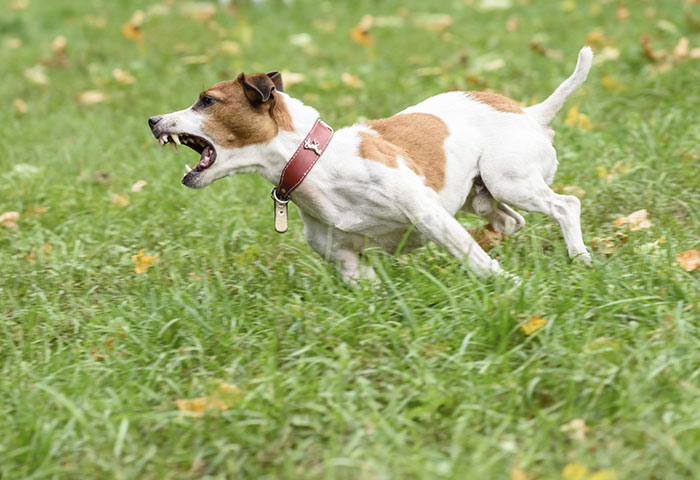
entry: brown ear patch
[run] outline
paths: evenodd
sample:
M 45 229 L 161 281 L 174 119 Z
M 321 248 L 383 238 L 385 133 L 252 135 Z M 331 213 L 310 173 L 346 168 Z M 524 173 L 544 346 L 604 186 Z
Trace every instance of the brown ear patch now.
M 225 148 L 238 148 L 258 143 L 267 143 L 277 136 L 279 129 L 293 131 L 293 121 L 282 96 L 272 92 L 270 101 L 263 103 L 251 104 L 242 85 L 239 81 L 228 81 L 218 83 L 211 87 L 206 93 L 217 99 L 215 103 L 202 112 L 204 119 L 202 126 L 203 130 L 219 145 Z
M 443 144 L 449 134 L 449 130 L 444 122 L 435 115 L 423 113 L 396 114 L 389 118 L 370 121 L 366 123 L 379 135 L 364 132 L 360 133 L 362 141 L 359 147 L 359 155 L 364 158 L 379 162 L 391 168 L 398 168 L 397 156 L 401 156 L 409 167 L 417 174 L 424 177 L 427 186 L 438 192 L 444 187 L 446 160 Z
M 523 114 L 524 112 L 521 106 L 517 104 L 514 100 L 499 94 L 491 92 L 480 92 L 468 91 L 467 93 L 481 103 L 486 104 L 499 111 L 510 113 Z

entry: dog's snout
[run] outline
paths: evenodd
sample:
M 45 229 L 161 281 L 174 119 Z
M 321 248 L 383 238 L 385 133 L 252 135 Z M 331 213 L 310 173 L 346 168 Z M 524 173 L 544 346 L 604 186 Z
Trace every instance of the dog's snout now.
M 150 128 L 153 129 L 157 123 L 158 123 L 162 120 L 162 116 L 153 116 L 148 119 L 148 123 Z

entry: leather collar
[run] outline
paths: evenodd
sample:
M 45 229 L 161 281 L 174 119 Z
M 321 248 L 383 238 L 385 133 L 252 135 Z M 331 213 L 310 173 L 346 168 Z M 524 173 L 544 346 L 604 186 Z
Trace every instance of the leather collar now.
M 301 183 L 324 152 L 333 136 L 334 132 L 332 128 L 318 118 L 314 124 L 311 130 L 297 149 L 285 166 L 281 174 L 278 186 L 273 189 L 272 194 L 282 201 L 288 201 L 290 195 Z

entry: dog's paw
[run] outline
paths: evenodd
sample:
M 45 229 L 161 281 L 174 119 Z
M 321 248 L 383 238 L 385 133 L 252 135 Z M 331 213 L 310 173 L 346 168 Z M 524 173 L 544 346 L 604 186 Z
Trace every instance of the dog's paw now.
M 592 258 L 589 252 L 583 252 L 582 253 L 572 254 L 572 258 L 587 267 L 591 267 L 592 265 Z

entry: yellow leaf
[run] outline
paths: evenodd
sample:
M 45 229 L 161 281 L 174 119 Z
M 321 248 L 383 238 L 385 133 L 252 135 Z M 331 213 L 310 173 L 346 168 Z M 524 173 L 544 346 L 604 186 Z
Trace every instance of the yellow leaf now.
M 45 71 L 45 68 L 41 65 L 36 65 L 36 66 L 29 68 L 24 71 L 24 75 L 30 82 L 40 86 L 45 87 L 49 85 L 49 79 Z
M 616 474 L 613 469 L 602 469 L 590 475 L 586 480 L 615 480 Z
M 203 2 L 194 2 L 183 5 L 180 10 L 182 15 L 202 21 L 210 21 L 216 16 L 216 7 L 214 4 Z
M 617 5 L 616 14 L 618 19 L 624 21 L 628 19 L 629 17 L 629 10 L 627 6 L 621 3 Z
M 571 440 L 586 440 L 586 435 L 589 429 L 584 420 L 579 418 L 577 418 L 568 423 L 560 426 L 560 431 L 564 433 L 568 433 L 568 435 Z
M 341 78 L 342 82 L 347 86 L 353 88 L 360 88 L 364 87 L 364 82 L 358 77 L 352 74 L 346 72 L 341 74 Z
M 11 10 L 22 10 L 27 8 L 29 4 L 29 0 L 13 0 L 10 5 Z
M 520 23 L 520 17 L 516 15 L 512 15 L 507 21 L 506 26 L 506 30 L 509 32 L 514 32 L 518 30 Z
M 23 114 L 27 113 L 28 108 L 26 103 L 22 100 L 16 97 L 13 101 L 13 106 L 15 109 L 19 114 Z
M 61 35 L 57 36 L 52 43 L 52 48 L 55 52 L 60 53 L 65 52 L 67 44 L 67 40 L 65 36 Z
M 523 333 L 528 336 L 534 334 L 546 325 L 548 321 L 541 316 L 539 313 L 528 318 L 525 322 L 520 328 Z
M 506 237 L 506 235 L 496 231 L 491 224 L 468 229 L 468 231 L 477 243 L 481 246 L 484 251 L 489 251 L 495 246 L 500 245 Z
M 572 195 L 578 197 L 578 198 L 582 198 L 586 195 L 586 191 L 574 185 L 565 185 L 562 189 L 563 193 L 568 195 Z
M 586 480 L 588 473 L 588 469 L 585 465 L 575 462 L 566 465 L 562 472 L 563 480 Z
M 601 80 L 601 84 L 606 90 L 611 91 L 619 90 L 623 87 L 622 86 L 620 82 L 614 78 L 609 76 L 604 76 Z
M 591 247 L 598 252 L 602 253 L 607 256 L 613 255 L 611 254 L 614 253 L 616 244 L 614 238 L 610 237 L 595 237 L 590 240 Z
M 10 229 L 16 230 L 19 228 L 16 222 L 19 220 L 19 213 L 15 211 L 10 211 L 0 215 L 0 226 Z
M 577 126 L 586 130 L 590 130 L 594 127 L 588 116 L 579 112 L 578 105 L 574 105 L 568 112 L 565 120 L 565 124 L 571 126 Z
M 675 59 L 686 58 L 689 54 L 689 42 L 687 37 L 682 37 L 676 47 L 674 48 L 673 55 Z
M 14 49 L 21 47 L 22 43 L 21 39 L 16 37 L 8 37 L 4 42 L 4 47 L 11 50 Z
M 221 411 L 226 411 L 231 407 L 235 399 L 239 397 L 241 393 L 238 387 L 234 385 L 222 383 L 217 388 L 211 395 L 204 397 L 200 397 L 189 399 L 179 399 L 175 401 L 178 410 L 190 412 L 194 417 L 202 417 L 206 410 Z
M 694 250 L 688 250 L 681 253 L 675 258 L 679 263 L 683 269 L 689 272 L 696 270 L 700 265 L 700 255 L 697 250 L 693 249 Z
M 293 86 L 301 83 L 305 81 L 305 75 L 301 73 L 297 73 L 286 70 L 282 70 L 281 75 L 283 79 L 285 89 L 289 88 Z
M 240 54 L 240 46 L 237 42 L 231 41 L 222 41 L 219 47 L 222 52 L 226 54 L 234 56 Z
M 606 39 L 604 33 L 599 30 L 595 30 L 586 34 L 586 44 L 594 47 L 596 46 L 600 46 L 605 43 Z
M 196 397 L 198 398 L 184 399 L 179 399 L 175 400 L 176 406 L 178 410 L 183 411 L 191 412 L 195 416 L 202 417 L 204 409 L 207 405 L 207 401 L 206 397 Z
M 26 208 L 25 213 L 30 214 L 42 214 L 47 212 L 48 211 L 48 207 L 37 206 L 33 205 L 30 205 Z
M 621 217 L 617 219 L 612 222 L 613 226 L 620 227 L 618 226 L 628 225 L 628 228 L 632 231 L 649 228 L 652 224 L 647 217 L 647 209 L 641 209 L 643 210 L 636 211 L 629 215 L 625 217 Z
M 138 42 L 144 40 L 144 34 L 141 28 L 143 22 L 145 18 L 144 14 L 140 9 L 134 12 L 131 18 L 124 23 L 121 27 L 121 32 L 123 36 L 133 41 L 137 41 Z
M 511 480 L 528 480 L 528 476 L 527 475 L 523 469 L 517 465 L 515 466 L 514 466 L 511 472 Z
M 79 104 L 87 106 L 91 106 L 100 103 L 106 102 L 109 98 L 106 94 L 100 91 L 94 90 L 88 90 L 80 92 L 76 95 L 76 100 Z
M 147 185 L 147 182 L 144 180 L 139 180 L 131 187 L 131 191 L 134 192 L 140 192 L 143 187 Z
M 444 33 L 450 28 L 453 22 L 452 17 L 446 14 L 426 14 L 418 17 L 416 20 L 416 24 L 420 27 L 435 33 Z
M 370 15 L 365 15 L 357 25 L 351 30 L 350 35 L 351 40 L 361 45 L 365 46 L 369 46 L 373 44 L 374 40 L 372 36 L 369 31 L 374 21 L 373 17 Z
M 122 194 L 112 194 L 112 203 L 116 206 L 123 208 L 127 207 L 130 203 L 130 201 L 127 193 L 125 192 L 120 193 Z
M 149 268 L 153 267 L 158 260 L 158 256 L 148 256 L 144 255 L 144 251 L 142 248 L 136 255 L 132 255 L 132 259 L 135 263 L 135 267 L 134 271 L 138 274 L 142 274 L 146 273 Z
M 112 75 L 118 83 L 125 84 L 132 84 L 135 82 L 135 78 L 128 72 L 118 68 L 112 70 Z

